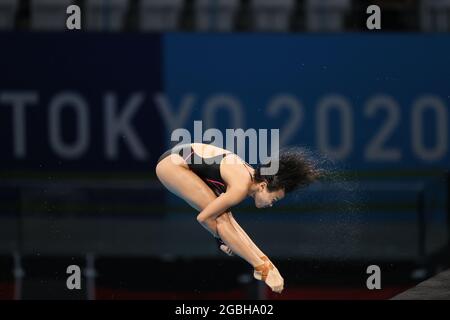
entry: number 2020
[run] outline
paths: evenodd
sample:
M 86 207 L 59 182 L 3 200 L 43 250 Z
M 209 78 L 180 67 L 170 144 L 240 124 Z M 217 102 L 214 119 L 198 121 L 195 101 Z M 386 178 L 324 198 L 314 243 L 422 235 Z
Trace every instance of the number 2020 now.
M 411 143 L 412 153 L 421 160 L 430 162 L 442 160 L 446 155 L 448 144 L 448 114 L 444 102 L 438 97 L 430 95 L 419 96 L 412 104 L 410 113 Z M 346 98 L 339 95 L 328 95 L 320 100 L 315 109 L 316 115 L 315 129 L 316 127 L 317 146 L 320 151 L 338 159 L 345 159 L 350 155 L 353 149 L 353 142 L 355 133 L 354 126 L 353 111 L 350 103 Z M 386 114 L 383 123 L 365 145 L 364 158 L 369 161 L 400 161 L 402 157 L 402 150 L 398 147 L 388 147 L 387 143 L 394 133 L 401 121 L 401 112 L 399 104 L 391 97 L 387 95 L 377 95 L 368 99 L 363 108 L 364 118 L 371 119 L 380 114 Z M 273 98 L 266 111 L 268 115 L 272 117 L 276 116 L 282 108 L 288 109 L 290 113 L 289 121 L 281 130 L 281 144 L 288 143 L 301 125 L 303 120 L 303 108 L 300 102 L 294 97 L 290 95 L 281 95 Z M 330 132 L 330 110 L 339 113 L 339 132 Z M 424 130 L 434 130 L 434 143 L 430 146 L 425 145 Z M 434 121 L 427 125 L 423 120 L 425 111 L 431 112 L 434 116 Z M 331 145 L 330 138 L 332 134 L 338 134 L 339 144 Z

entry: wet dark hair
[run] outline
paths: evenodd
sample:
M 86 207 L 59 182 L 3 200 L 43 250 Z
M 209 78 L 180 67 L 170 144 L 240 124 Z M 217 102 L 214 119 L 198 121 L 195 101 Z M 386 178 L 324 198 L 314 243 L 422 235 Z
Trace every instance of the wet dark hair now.
M 299 188 L 305 187 L 321 177 L 323 175 L 323 171 L 319 168 L 317 166 L 313 158 L 308 153 L 306 150 L 298 148 L 287 148 L 280 151 L 279 156 L 266 164 L 261 165 L 255 169 L 254 180 L 257 182 L 267 181 L 267 185 L 268 191 L 272 192 L 282 189 L 287 193 L 291 192 Z M 278 172 L 273 175 L 261 175 L 261 168 L 270 166 L 273 161 L 278 161 Z

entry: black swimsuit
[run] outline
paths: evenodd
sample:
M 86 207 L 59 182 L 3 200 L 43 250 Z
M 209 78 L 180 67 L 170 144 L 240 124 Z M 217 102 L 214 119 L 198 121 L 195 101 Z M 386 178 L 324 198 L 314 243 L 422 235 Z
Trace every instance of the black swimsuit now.
M 177 153 L 187 162 L 189 169 L 202 179 L 217 196 L 227 191 L 226 190 L 226 184 L 223 180 L 220 173 L 220 166 L 221 160 L 227 155 L 232 153 L 228 152 L 215 156 L 216 157 L 203 158 L 196 153 L 195 152 L 190 144 L 186 145 L 177 146 L 163 153 L 158 160 L 158 163 L 172 153 Z M 249 173 L 251 177 L 250 171 Z

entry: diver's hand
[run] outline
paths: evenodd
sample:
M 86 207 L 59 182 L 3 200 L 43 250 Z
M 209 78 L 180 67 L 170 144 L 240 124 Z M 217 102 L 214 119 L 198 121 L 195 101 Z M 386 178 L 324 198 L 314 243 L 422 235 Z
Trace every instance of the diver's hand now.
M 225 253 L 230 256 L 233 256 L 234 255 L 230 248 L 227 245 L 223 244 L 221 246 L 220 244 L 220 249 Z
M 215 238 L 215 239 L 220 250 L 227 254 L 227 255 L 232 256 L 234 255 L 230 248 L 219 238 Z

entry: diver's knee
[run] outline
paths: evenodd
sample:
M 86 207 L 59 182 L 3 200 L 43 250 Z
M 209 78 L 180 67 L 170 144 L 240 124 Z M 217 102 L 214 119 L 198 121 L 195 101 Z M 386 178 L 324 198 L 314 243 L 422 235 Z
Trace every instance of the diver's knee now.
M 159 162 L 155 168 L 155 170 L 156 176 L 157 176 L 159 180 L 161 180 L 165 171 L 164 165 L 161 164 L 161 161 L 160 164 Z

